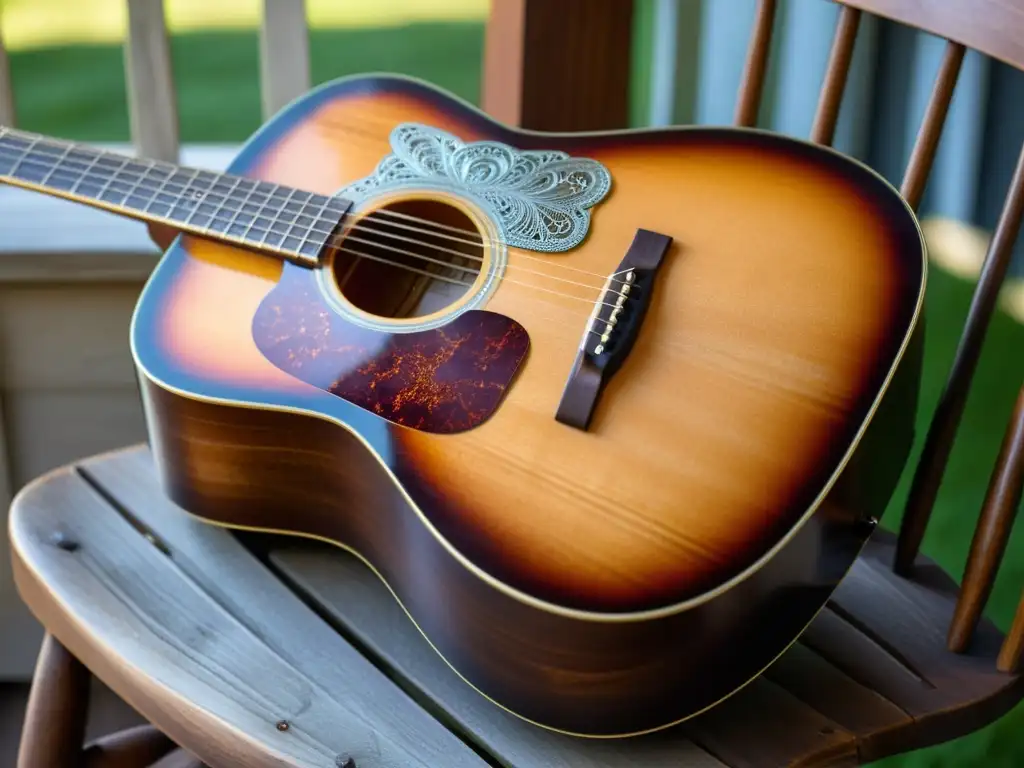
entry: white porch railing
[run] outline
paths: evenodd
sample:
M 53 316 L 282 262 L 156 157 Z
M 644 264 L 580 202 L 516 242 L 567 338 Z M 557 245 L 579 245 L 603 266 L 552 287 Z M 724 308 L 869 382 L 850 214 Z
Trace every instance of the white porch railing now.
M 29 680 L 41 640 L 41 630 L 22 604 L 13 585 L 6 536 L 6 515 L 11 495 L 32 478 L 77 458 L 146 439 L 128 341 L 128 323 L 138 294 L 159 256 L 143 224 L 84 206 L 0 185 L 0 628 L 0 680 Z M 108 147 L 121 151 L 222 171 L 237 151 L 237 146 L 180 145 L 177 106 L 163 0 L 127 0 L 128 16 L 125 62 L 132 144 Z M 259 69 L 264 117 L 271 115 L 310 87 L 308 34 L 304 0 L 264 0 Z M 0 27 L 0 124 L 17 124 L 7 57 Z

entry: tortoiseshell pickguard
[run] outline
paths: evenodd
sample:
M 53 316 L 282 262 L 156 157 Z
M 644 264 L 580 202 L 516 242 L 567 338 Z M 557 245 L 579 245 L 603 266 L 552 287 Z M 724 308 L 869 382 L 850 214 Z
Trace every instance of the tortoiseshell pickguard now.
M 323 298 L 311 271 L 291 266 L 285 268 L 281 281 L 262 302 L 255 315 L 252 328 L 257 347 L 279 369 L 399 425 L 432 433 L 454 433 L 468 430 L 484 422 L 497 409 L 529 347 L 529 335 L 519 323 L 498 313 L 470 309 L 443 327 L 409 333 L 389 333 L 357 326 L 332 310 Z

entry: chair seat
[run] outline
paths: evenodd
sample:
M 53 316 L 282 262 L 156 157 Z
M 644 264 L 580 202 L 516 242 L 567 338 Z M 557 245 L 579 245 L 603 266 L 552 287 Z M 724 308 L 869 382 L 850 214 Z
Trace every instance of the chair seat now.
M 693 767 L 854 765 L 954 738 L 992 722 L 1024 697 L 1022 678 L 995 670 L 1002 634 L 984 619 L 967 654 L 956 655 L 944 649 L 957 586 L 938 566 L 922 557 L 913 579 L 898 578 L 890 569 L 894 543 L 887 532 L 878 531 L 835 595 L 803 635 L 764 675 L 713 709 L 678 727 L 630 740 L 588 740 L 558 735 L 522 722 L 467 687 L 430 648 L 383 585 L 360 561 L 334 547 L 278 537 L 256 537 L 258 547 L 246 546 L 231 532 L 193 519 L 161 495 L 147 448 L 138 447 L 90 459 L 42 477 L 20 493 L 11 509 L 10 530 L 16 581 L 23 598 L 51 633 L 102 680 L 170 738 L 214 768 L 271 766 L 480 768 L 489 764 L 553 768 L 689 766 Z

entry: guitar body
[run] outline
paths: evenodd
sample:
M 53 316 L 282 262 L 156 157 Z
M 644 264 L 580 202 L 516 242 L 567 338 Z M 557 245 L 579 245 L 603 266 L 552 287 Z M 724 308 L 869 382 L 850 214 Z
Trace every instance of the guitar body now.
M 628 735 L 665 727 L 709 708 L 754 678 L 793 642 L 827 601 L 881 516 L 910 449 L 917 394 L 925 254 L 918 222 L 894 189 L 870 170 L 825 148 L 755 130 L 693 128 L 558 136 L 516 130 L 417 80 L 377 76 L 336 81 L 316 89 L 285 109 L 245 145 L 232 172 L 328 195 L 346 189 L 356 223 L 376 210 L 392 211 L 399 238 L 346 237 L 337 256 L 317 270 L 193 237 L 179 237 L 160 261 L 139 301 L 130 333 L 157 467 L 168 494 L 191 514 L 220 525 L 314 537 L 345 547 L 374 568 L 436 651 L 469 683 L 499 706 L 547 728 L 587 736 Z M 640 229 L 672 238 L 645 296 L 646 309 L 630 347 L 583 421 L 559 418 L 596 309 L 622 291 L 613 279 Z M 427 242 L 459 248 L 480 274 L 440 283 L 408 269 Z M 586 183 L 546 185 L 564 167 Z M 458 233 L 478 233 L 471 248 Z

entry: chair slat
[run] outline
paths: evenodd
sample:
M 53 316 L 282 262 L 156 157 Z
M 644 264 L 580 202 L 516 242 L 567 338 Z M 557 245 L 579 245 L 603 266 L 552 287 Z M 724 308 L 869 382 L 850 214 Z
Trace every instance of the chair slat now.
M 911 207 L 916 209 L 920 203 L 933 163 L 938 145 L 966 50 L 962 43 L 948 42 L 925 114 L 915 142 L 901 188 L 901 193 Z
M 264 0 L 264 12 L 260 38 L 260 63 L 262 111 L 264 119 L 268 119 L 293 100 L 309 90 L 311 83 L 308 27 L 304 0 Z
M 848 76 L 861 14 L 860 10 L 847 6 L 843 6 L 840 13 L 816 112 L 811 131 L 811 140 L 816 143 L 831 145 L 833 140 L 842 99 Z
M 1005 640 L 997 661 L 997 667 L 1000 671 L 1011 674 L 1016 674 L 1021 671 L 1024 660 L 1024 594 L 1022 594 L 1013 624 L 1010 631 Z
M 943 392 L 933 415 L 918 464 L 913 478 L 905 512 L 900 528 L 898 544 L 893 568 L 902 575 L 909 574 L 923 539 L 954 441 L 983 342 L 1004 279 L 1011 260 L 1013 246 L 1018 234 L 1024 209 L 1024 145 L 1021 152 L 996 229 L 988 249 L 954 361 Z
M 10 73 L 8 56 L 3 42 L 2 29 L 0 29 L 0 124 L 13 127 L 15 123 L 15 113 L 12 83 Z
M 734 121 L 737 126 L 749 127 L 755 125 L 761 101 L 770 50 L 773 26 L 777 8 L 777 0 L 759 0 L 754 28 L 752 33 L 736 106 Z
M 167 161 L 177 161 L 179 150 L 178 118 L 169 44 L 166 25 L 163 0 L 128 0 L 128 32 L 125 49 L 126 79 L 133 142 L 140 156 Z
M 964 574 L 960 593 L 949 632 L 948 646 L 951 651 L 962 652 L 968 647 L 981 614 L 987 601 L 1009 539 L 1024 483 L 1024 387 L 1022 387 L 1011 419 L 1007 428 L 973 540 Z

